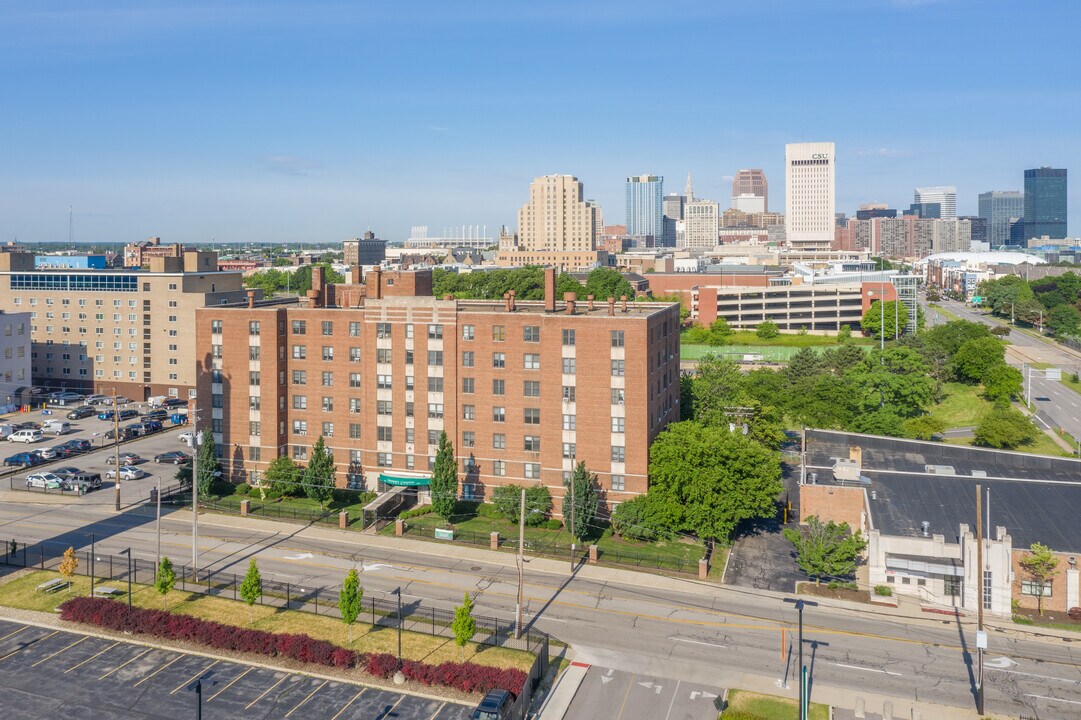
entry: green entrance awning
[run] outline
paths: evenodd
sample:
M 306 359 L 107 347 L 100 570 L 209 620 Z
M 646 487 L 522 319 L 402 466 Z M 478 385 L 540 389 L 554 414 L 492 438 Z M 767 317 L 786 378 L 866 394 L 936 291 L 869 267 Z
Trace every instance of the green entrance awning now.
M 392 486 L 416 487 L 429 486 L 431 477 L 401 476 L 396 476 L 384 474 L 380 474 L 379 477 L 380 482 Z

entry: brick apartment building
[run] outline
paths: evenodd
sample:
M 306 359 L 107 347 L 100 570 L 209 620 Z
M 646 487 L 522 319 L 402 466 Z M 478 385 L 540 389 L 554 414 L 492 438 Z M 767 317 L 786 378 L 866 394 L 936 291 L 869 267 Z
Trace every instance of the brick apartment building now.
M 550 489 L 557 507 L 575 458 L 597 473 L 605 502 L 621 502 L 647 490 L 648 445 L 667 423 L 679 418 L 679 321 L 677 304 L 578 300 L 571 294 L 556 302 L 554 269 L 546 270 L 544 302 L 454 300 L 433 298 L 431 271 L 370 272 L 363 286 L 356 268 L 350 284 L 326 286 L 317 268 L 307 302 L 280 304 L 250 302 L 244 307 L 205 307 L 196 312 L 200 397 L 210 398 L 211 408 L 199 416 L 211 420 L 230 480 L 256 479 L 278 455 L 287 454 L 303 464 L 320 434 L 334 454 L 338 485 L 380 490 L 390 485 L 427 485 L 440 432 L 447 431 L 459 460 L 463 497 L 481 499 L 497 485 L 542 483 Z
M 241 272 L 219 272 L 216 253 L 188 251 L 179 256 L 149 256 L 149 270 L 53 269 L 36 269 L 33 253 L 0 253 L 0 311 L 30 313 L 32 383 L 51 389 L 64 388 L 81 392 L 106 392 L 114 388 L 118 394 L 138 400 L 155 395 L 194 396 L 196 360 L 193 332 L 196 308 L 207 304 L 242 303 L 246 297 Z

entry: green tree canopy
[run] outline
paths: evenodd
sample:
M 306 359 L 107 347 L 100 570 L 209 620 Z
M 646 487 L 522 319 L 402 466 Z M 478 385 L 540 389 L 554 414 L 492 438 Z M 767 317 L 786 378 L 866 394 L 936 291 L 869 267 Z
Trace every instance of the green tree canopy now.
M 198 495 L 205 498 L 210 496 L 215 485 L 221 476 L 221 466 L 217 456 L 215 440 L 211 427 L 206 427 L 201 434 L 196 452 L 197 462 L 196 461 L 197 475 Z
M 1004 345 L 1002 341 L 990 336 L 966 341 L 953 356 L 953 365 L 956 376 L 963 381 L 974 383 L 982 382 L 987 371 L 993 367 L 1005 362 Z
M 885 340 L 895 340 L 904 330 L 907 324 L 908 311 L 899 301 L 886 301 L 884 309 L 880 300 L 875 300 L 864 314 L 860 324 L 864 334 L 878 338 L 882 332 L 882 318 L 884 312 L 885 318 Z
M 270 485 L 272 490 L 282 495 L 295 496 L 301 492 L 300 482 L 302 475 L 302 471 L 289 456 L 285 455 L 276 458 L 269 464 L 264 477 Z
M 476 621 L 472 614 L 475 605 L 469 594 L 465 592 L 462 605 L 455 607 L 455 614 L 451 626 L 456 645 L 460 648 L 461 654 L 464 662 L 464 647 L 475 635 L 477 631 Z
M 1042 604 L 1045 591 L 1058 571 L 1058 559 L 1049 547 L 1035 541 L 1030 547 L 1029 551 L 1019 559 L 1018 563 L 1033 585 L 1036 592 L 1038 607 L 1038 613 L 1042 616 Z
M 605 300 L 610 297 L 618 299 L 623 296 L 633 300 L 635 293 L 629 282 L 616 270 L 609 268 L 596 268 L 589 273 L 585 287 L 586 294 L 593 294 L 597 300 Z
M 254 604 L 260 600 L 262 596 L 262 588 L 261 575 L 254 557 L 250 562 L 248 570 L 244 579 L 239 589 L 240 596 L 249 606 L 249 624 L 254 623 L 253 610 Z
M 353 568 L 349 572 L 343 582 L 342 588 L 339 594 L 339 608 L 342 620 L 347 625 L 349 633 L 349 642 L 352 643 L 352 627 L 358 616 L 361 609 L 361 603 L 363 595 L 363 590 L 360 586 L 357 570 Z
M 761 322 L 755 329 L 755 333 L 758 338 L 766 340 L 773 339 L 779 336 L 780 332 L 776 323 L 772 320 L 766 319 Z
M 992 402 L 999 401 L 1007 401 L 1021 396 L 1023 379 L 1021 371 L 1002 362 L 992 366 L 985 371 L 982 379 L 985 397 Z
M 335 485 L 335 468 L 333 454 L 327 448 L 323 437 L 321 434 L 312 450 L 311 458 L 303 473 L 304 491 L 308 498 L 320 503 L 325 508 L 332 498 Z
M 1061 304 L 1052 309 L 1046 319 L 1046 326 L 1058 337 L 1081 335 L 1081 313 L 1074 305 Z
M 453 448 L 445 432 L 441 432 L 430 485 L 433 510 L 446 521 L 449 521 L 454 512 L 457 501 L 458 486 L 457 467 Z
M 552 497 L 548 488 L 539 484 L 525 488 L 526 514 L 525 524 L 531 526 L 538 526 L 544 523 L 548 518 L 553 505 Z M 517 524 L 519 520 L 519 516 L 522 487 L 513 485 L 503 485 L 495 488 L 493 492 L 493 503 L 504 517 L 511 522 Z
M 591 535 L 598 510 L 599 501 L 597 494 L 597 476 L 588 470 L 583 461 L 578 460 L 567 488 L 568 493 L 563 500 L 563 513 L 568 530 L 572 527 L 575 537 L 579 540 L 583 540 Z M 567 521 L 571 514 L 571 507 L 569 495 L 573 495 L 573 524 Z
M 848 523 L 838 524 L 832 521 L 824 524 L 814 515 L 807 518 L 807 526 L 801 530 L 786 527 L 782 533 L 795 547 L 797 565 L 810 577 L 814 578 L 817 586 L 822 578 L 848 578 L 855 574 L 858 556 L 867 545 L 859 531 L 852 533 Z
M 1035 426 L 1027 417 L 1017 410 L 1009 406 L 1003 407 L 996 406 L 987 413 L 974 430 L 974 445 L 1005 449 L 1012 449 L 1033 442 L 1037 436 L 1038 430 Z
M 168 557 L 163 556 L 157 568 L 154 585 L 155 589 L 162 595 L 163 603 L 163 610 L 167 610 L 167 595 L 174 587 L 176 583 L 177 577 L 171 561 Z

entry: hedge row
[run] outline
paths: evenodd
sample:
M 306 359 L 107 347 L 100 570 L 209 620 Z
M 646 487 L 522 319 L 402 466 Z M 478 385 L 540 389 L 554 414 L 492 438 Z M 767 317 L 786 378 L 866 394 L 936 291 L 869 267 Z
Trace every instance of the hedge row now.
M 308 663 L 340 668 L 360 668 L 377 677 L 388 678 L 397 671 L 397 657 L 391 654 L 363 654 L 302 634 L 281 634 L 223 624 L 190 616 L 158 610 L 138 608 L 128 609 L 126 605 L 106 598 L 77 597 L 60 605 L 61 619 L 90 624 L 111 630 L 143 634 L 165 639 L 197 642 L 221 650 L 251 653 L 273 657 L 282 657 Z M 505 689 L 517 695 L 525 684 L 527 674 L 518 669 L 503 669 L 469 663 L 447 663 L 433 665 L 405 659 L 401 669 L 406 678 L 427 685 L 440 685 L 466 692 L 486 692 L 491 689 Z

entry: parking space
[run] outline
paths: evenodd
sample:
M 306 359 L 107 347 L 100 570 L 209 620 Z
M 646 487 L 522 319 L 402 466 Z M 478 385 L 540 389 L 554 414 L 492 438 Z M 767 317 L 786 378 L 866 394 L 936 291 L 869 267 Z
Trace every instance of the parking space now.
M 173 718 L 191 715 L 197 701 L 195 682 L 202 682 L 202 711 L 205 718 L 279 718 L 339 720 L 383 719 L 408 720 L 465 720 L 472 709 L 456 703 L 419 697 L 342 681 L 328 680 L 168 650 L 149 648 L 135 644 L 0 620 L 0 679 L 6 716 L 24 718 Z
M 721 689 L 687 682 L 664 679 L 593 666 L 589 668 L 567 712 L 567 718 L 611 718 L 615 720 L 716 720 L 720 707 Z

